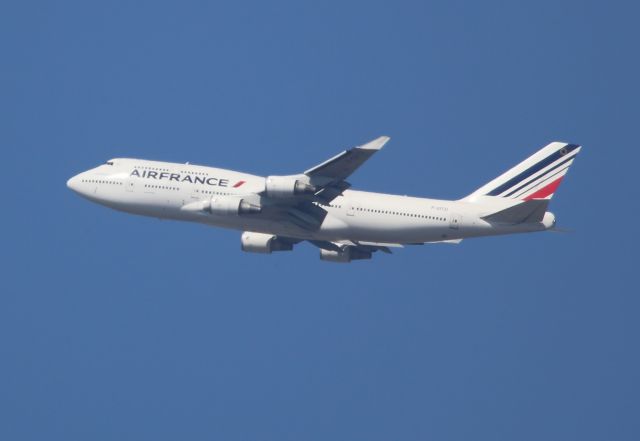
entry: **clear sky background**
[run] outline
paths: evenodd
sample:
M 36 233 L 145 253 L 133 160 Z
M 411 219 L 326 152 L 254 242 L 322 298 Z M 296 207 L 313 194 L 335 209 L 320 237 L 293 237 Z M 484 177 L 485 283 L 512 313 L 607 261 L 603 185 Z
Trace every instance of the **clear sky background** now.
M 636 440 L 640 438 L 640 387 L 637 198 L 640 11 L 632 2 L 547 1 L 329 2 L 3 1 L 0 5 L 0 144 L 3 158 L 0 323 L 0 440 L 368 440 Z M 253 255 L 240 252 L 238 232 L 126 215 L 89 203 L 65 188 L 68 177 L 118 156 L 207 164 L 265 175 L 296 173 L 381 134 L 393 140 L 350 180 L 356 188 L 428 197 L 459 198 L 555 139 L 585 146 L 550 206 L 569 234 L 536 234 L 464 241 L 460 246 L 440 245 L 413 247 L 346 266 L 320 262 L 316 248 L 303 244 L 292 253 Z

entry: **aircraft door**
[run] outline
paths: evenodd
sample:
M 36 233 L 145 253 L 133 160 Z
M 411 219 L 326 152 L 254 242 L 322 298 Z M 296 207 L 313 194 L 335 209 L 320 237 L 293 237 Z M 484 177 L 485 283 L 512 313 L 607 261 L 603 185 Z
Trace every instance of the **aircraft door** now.
M 130 192 L 134 192 L 135 190 L 135 179 L 134 179 L 130 177 L 126 180 L 125 185 L 125 187 L 126 191 Z
M 460 215 L 455 213 L 451 213 L 449 221 L 450 221 L 449 228 L 458 230 L 461 223 L 461 217 Z
M 347 208 L 347 213 L 346 211 L 347 216 L 355 216 L 356 211 L 358 211 L 358 207 L 359 207 L 357 203 L 353 201 L 348 201 Z

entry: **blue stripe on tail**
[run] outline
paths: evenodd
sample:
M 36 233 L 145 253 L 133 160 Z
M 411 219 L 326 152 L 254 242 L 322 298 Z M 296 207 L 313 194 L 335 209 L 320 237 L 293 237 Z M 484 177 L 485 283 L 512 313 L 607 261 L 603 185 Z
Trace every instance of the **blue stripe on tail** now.
M 497 196 L 516 185 L 527 178 L 551 164 L 562 157 L 570 153 L 579 147 L 579 145 L 573 144 L 568 144 L 546 158 L 542 160 L 503 184 L 488 193 L 489 196 Z

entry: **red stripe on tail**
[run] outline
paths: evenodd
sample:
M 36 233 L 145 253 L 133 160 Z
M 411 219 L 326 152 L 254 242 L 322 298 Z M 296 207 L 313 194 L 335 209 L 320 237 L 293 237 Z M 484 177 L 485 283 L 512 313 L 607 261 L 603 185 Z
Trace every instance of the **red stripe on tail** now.
M 561 177 L 544 187 L 540 189 L 528 196 L 523 199 L 525 201 L 533 199 L 541 199 L 545 198 L 554 193 L 562 181 L 563 177 Z

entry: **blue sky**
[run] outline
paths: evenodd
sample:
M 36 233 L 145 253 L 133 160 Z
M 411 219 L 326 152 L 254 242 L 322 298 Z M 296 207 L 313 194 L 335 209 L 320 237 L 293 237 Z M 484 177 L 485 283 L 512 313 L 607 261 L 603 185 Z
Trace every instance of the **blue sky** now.
M 637 268 L 636 195 L 639 78 L 637 8 L 632 2 L 547 1 L 527 2 L 144 2 L 20 2 L 0 4 L 0 138 L 4 160 L 0 314 L 0 438 L 14 440 L 201 440 L 467 440 L 636 440 L 640 435 Z M 342 150 L 384 134 L 393 140 L 350 180 L 358 189 L 452 199 L 466 194 L 554 139 L 585 146 L 552 203 L 560 226 L 574 230 L 569 234 L 537 234 L 465 241 L 460 245 L 415 247 L 345 266 L 321 263 L 313 246 L 268 256 L 241 253 L 238 232 L 125 215 L 88 203 L 66 189 L 66 179 L 111 157 L 126 156 L 207 164 L 267 175 L 300 172 Z

